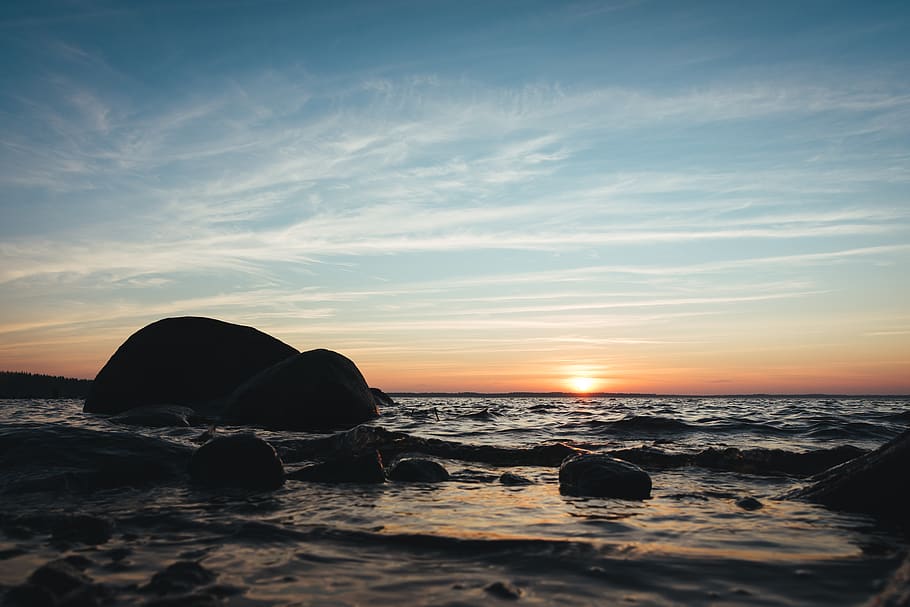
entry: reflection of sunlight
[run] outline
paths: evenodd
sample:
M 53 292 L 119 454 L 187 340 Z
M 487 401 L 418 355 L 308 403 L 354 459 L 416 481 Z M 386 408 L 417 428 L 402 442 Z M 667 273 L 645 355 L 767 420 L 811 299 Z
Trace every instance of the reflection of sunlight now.
M 595 378 L 589 377 L 583 377 L 574 377 L 569 379 L 568 382 L 571 387 L 573 392 L 580 393 L 590 393 L 594 389 L 598 382 Z

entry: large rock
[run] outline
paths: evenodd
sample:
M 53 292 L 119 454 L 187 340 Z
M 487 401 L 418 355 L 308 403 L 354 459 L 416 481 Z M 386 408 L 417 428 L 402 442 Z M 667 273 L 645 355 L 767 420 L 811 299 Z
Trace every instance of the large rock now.
M 292 347 L 253 328 L 202 317 L 180 317 L 160 320 L 137 331 L 122 344 L 96 376 L 84 406 L 84 412 L 119 413 L 136 407 L 166 403 L 204 409 L 216 406 L 242 382 L 264 369 L 299 352 Z
M 239 387 L 229 398 L 222 420 L 226 424 L 250 424 L 268 428 L 318 432 L 349 428 L 378 417 L 379 411 L 369 387 L 355 364 L 347 358 L 330 350 L 318 349 L 305 352 L 278 363 L 260 373 Z
M 273 447 L 266 441 L 252 434 L 239 434 L 214 438 L 194 452 L 189 467 L 190 476 L 196 483 L 218 487 L 233 487 L 264 490 L 277 489 L 285 483 L 285 476 L 283 463 Z
M 806 499 L 837 509 L 907 520 L 910 510 L 910 434 L 909 430 L 876 450 L 834 467 L 813 477 L 813 485 L 789 493 L 783 497 Z
M 587 453 L 569 457 L 562 464 L 559 470 L 560 491 L 564 494 L 578 496 L 610 497 L 629 499 L 644 499 L 649 497 L 652 485 L 649 475 L 643 470 L 634 464 L 602 454 Z

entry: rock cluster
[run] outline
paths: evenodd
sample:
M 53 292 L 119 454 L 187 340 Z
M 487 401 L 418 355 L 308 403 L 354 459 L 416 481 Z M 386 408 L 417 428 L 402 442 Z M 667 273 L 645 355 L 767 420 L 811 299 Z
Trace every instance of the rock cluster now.
M 225 423 L 280 429 L 325 432 L 353 427 L 380 415 L 377 403 L 393 404 L 392 399 L 380 390 L 370 388 L 355 364 L 343 355 L 322 348 L 301 353 L 275 338 L 253 328 L 202 317 L 180 317 L 160 320 L 137 331 L 122 344 L 97 375 L 84 405 L 85 412 L 115 414 L 111 421 L 119 424 L 164 425 L 187 425 L 198 418 Z

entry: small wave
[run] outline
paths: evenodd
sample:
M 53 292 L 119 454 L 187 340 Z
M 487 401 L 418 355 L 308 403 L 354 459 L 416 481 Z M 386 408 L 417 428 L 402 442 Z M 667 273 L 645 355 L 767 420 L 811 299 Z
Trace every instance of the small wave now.
M 693 429 L 691 425 L 678 419 L 660 416 L 638 415 L 629 415 L 618 420 L 592 420 L 586 423 L 591 427 L 617 429 L 625 431 L 683 431 Z

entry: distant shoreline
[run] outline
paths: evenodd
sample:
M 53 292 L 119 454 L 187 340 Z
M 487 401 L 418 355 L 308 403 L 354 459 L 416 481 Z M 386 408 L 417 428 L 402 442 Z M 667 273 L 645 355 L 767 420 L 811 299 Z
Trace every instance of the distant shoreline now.
M 613 392 L 578 393 L 559 391 L 544 392 L 524 391 L 494 392 L 464 391 L 454 392 L 432 391 L 387 392 L 393 397 L 440 398 L 910 398 L 909 394 L 874 394 L 800 393 L 752 393 L 696 394 Z M 15 371 L 0 371 L 0 398 L 86 398 L 93 380 Z
M 634 397 L 639 398 L 910 398 L 909 394 L 847 394 L 825 393 L 743 393 L 711 394 L 641 393 L 602 392 L 590 393 L 558 392 L 467 392 L 388 392 L 389 396 L 396 397 L 423 397 L 454 398 L 489 397 L 528 398 L 550 397 L 555 398 L 630 398 Z

